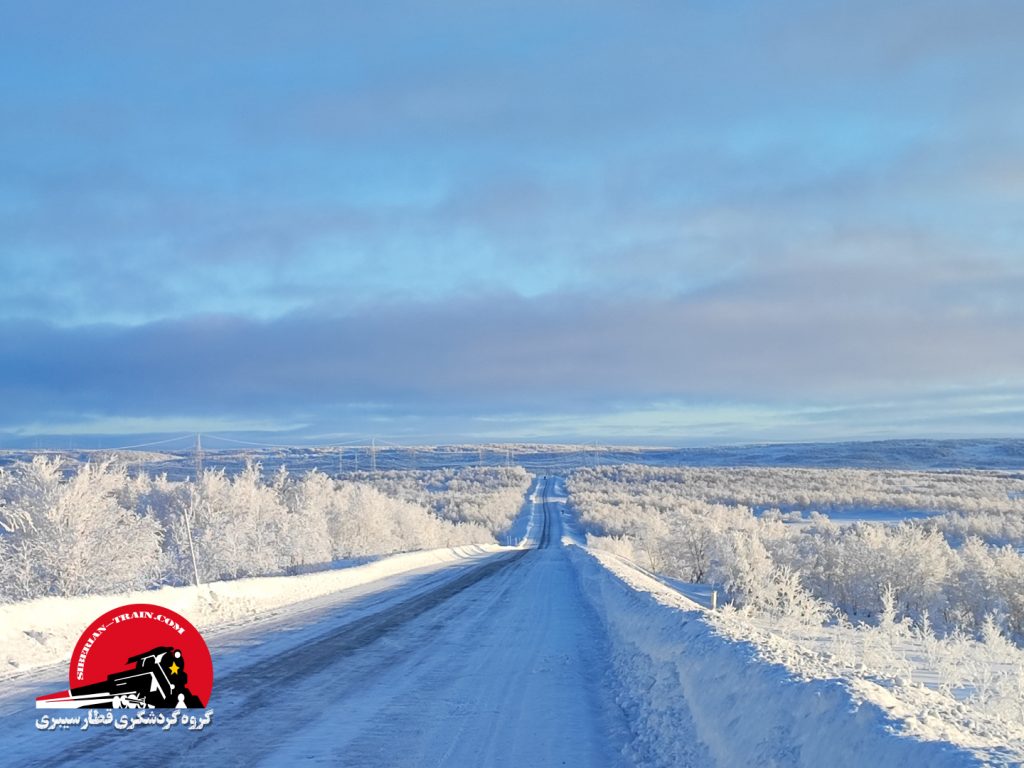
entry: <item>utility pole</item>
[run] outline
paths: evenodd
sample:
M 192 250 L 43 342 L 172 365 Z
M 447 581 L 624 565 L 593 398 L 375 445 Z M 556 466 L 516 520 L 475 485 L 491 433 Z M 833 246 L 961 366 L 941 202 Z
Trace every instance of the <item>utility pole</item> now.
M 191 519 L 195 511 L 195 505 L 196 488 L 194 487 L 190 496 L 189 508 L 183 514 L 186 528 L 194 577 L 194 583 L 197 589 L 200 585 L 197 563 L 191 527 Z
M 371 472 L 376 473 L 377 469 L 376 457 L 376 453 L 375 438 L 371 438 Z

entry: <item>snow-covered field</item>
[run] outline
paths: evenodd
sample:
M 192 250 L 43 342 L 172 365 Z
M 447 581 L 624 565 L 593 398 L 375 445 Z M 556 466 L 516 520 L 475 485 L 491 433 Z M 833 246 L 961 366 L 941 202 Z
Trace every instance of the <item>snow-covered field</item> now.
M 627 466 L 577 470 L 569 483 L 574 508 L 580 515 L 595 557 L 632 584 L 645 584 L 655 593 L 685 596 L 684 605 L 710 607 L 712 592 L 725 607 L 706 616 L 718 637 L 754 647 L 758 656 L 811 680 L 841 680 L 852 695 L 879 707 L 906 732 L 980 751 L 990 760 L 1014 763 L 1024 758 L 1024 652 L 1022 648 L 1024 561 L 1017 549 L 1024 537 L 1024 512 L 1019 493 L 1022 480 L 1016 473 L 977 471 L 929 473 L 888 470 L 756 469 L 673 469 Z M 890 519 L 850 514 L 850 509 L 889 510 Z M 765 506 L 788 507 L 789 513 L 765 513 Z
M 895 470 L 654 468 L 629 465 L 576 470 L 568 479 L 572 502 L 593 546 L 619 553 L 664 576 L 692 583 L 711 583 L 728 593 L 730 600 L 750 610 L 773 615 L 799 615 L 818 623 L 831 614 L 856 623 L 876 624 L 891 599 L 895 620 L 907 620 L 946 636 L 960 631 L 979 637 L 997 630 L 1018 643 L 1024 642 L 1024 559 L 1018 550 L 1024 542 L 1024 480 L 1015 474 L 985 471 L 923 472 Z M 881 519 L 863 510 L 885 511 Z
M 222 765 L 290 765 L 305 762 L 376 766 L 462 765 L 823 766 L 958 766 L 1018 764 L 1024 756 L 1021 716 L 1002 718 L 962 700 L 950 703 L 926 675 L 928 648 L 915 648 L 913 639 L 885 628 L 912 663 L 900 674 L 870 668 L 872 648 L 836 654 L 835 627 L 816 630 L 700 605 L 705 592 L 691 589 L 695 601 L 621 556 L 587 548 L 560 479 L 539 478 L 516 525 L 527 535 L 521 548 L 479 547 L 404 554 L 316 574 L 239 580 L 212 585 L 205 594 L 190 587 L 99 597 L 47 598 L 0 608 L 0 623 L 7 665 L 0 697 L 0 751 L 15 764 L 135 764 L 159 749 L 166 758 Z M 59 688 L 76 629 L 110 605 L 138 599 L 162 602 L 196 620 L 207 636 L 215 662 L 214 722 L 205 733 L 36 732 L 33 696 Z
M 590 445 L 515 444 L 476 445 L 408 446 L 362 444 L 325 447 L 239 447 L 237 440 L 227 443 L 212 436 L 204 437 L 206 467 L 234 473 L 242 470 L 248 462 L 258 462 L 270 473 L 285 465 L 293 474 L 313 470 L 344 477 L 376 467 L 380 470 L 451 470 L 455 468 L 520 466 L 535 474 L 566 473 L 578 467 L 627 464 L 639 464 L 658 467 L 772 467 L 937 470 L 986 469 L 1019 472 L 1024 465 L 1024 439 L 901 440 L 819 443 L 758 444 L 733 446 L 668 448 Z M 105 448 L 88 451 L 54 450 L 46 454 L 59 458 L 69 469 L 86 462 L 95 463 L 114 456 L 129 463 L 132 472 L 143 471 L 177 480 L 195 476 L 194 439 L 186 437 L 179 450 L 159 452 Z M 31 460 L 40 450 L 0 450 L 0 466 Z

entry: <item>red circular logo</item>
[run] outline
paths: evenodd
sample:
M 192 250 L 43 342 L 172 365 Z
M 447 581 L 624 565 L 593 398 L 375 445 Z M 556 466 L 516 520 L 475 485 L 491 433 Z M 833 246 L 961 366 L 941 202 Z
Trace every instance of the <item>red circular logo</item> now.
M 97 618 L 80 637 L 71 658 L 69 674 L 70 691 L 38 698 L 37 703 L 42 706 L 78 708 L 83 707 L 146 708 L 204 707 L 208 705 L 213 683 L 212 661 L 205 641 L 193 625 L 174 611 L 153 604 L 131 604 L 114 609 Z

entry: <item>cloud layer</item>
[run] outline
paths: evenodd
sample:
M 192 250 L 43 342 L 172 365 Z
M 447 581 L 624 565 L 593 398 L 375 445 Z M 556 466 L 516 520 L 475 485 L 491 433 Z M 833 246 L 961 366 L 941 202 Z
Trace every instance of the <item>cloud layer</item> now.
M 118 424 L 215 424 L 319 431 L 422 430 L 438 437 L 502 428 L 514 434 L 678 434 L 694 428 L 725 437 L 850 436 L 870 423 L 873 434 L 1004 433 L 1020 425 L 1024 209 L 1024 49 L 1018 41 L 1024 6 L 1010 0 L 903 2 L 824 3 L 652 2 L 637 8 L 602 2 L 378 4 L 305 3 L 300 11 L 257 0 L 243 10 L 205 3 L 0 5 L 0 27 L 9 31 L 0 61 L 0 268 L 0 431 L 115 430 Z
M 576 295 L 527 299 L 505 295 L 438 304 L 381 306 L 349 315 L 298 314 L 272 320 L 204 316 L 139 325 L 62 328 L 36 322 L 14 324 L 0 344 L 0 355 L 8 364 L 0 407 L 0 427 L 24 431 L 30 424 L 68 424 L 88 418 L 140 418 L 160 414 L 206 421 L 268 419 L 278 424 L 370 434 L 375 420 L 386 430 L 409 432 L 408 426 L 383 426 L 390 420 L 430 418 L 430 429 L 441 429 L 447 416 L 456 435 L 479 430 L 488 419 L 504 420 L 516 436 L 571 415 L 574 436 L 587 433 L 582 420 L 620 412 L 642 412 L 650 435 L 658 434 L 658 413 L 662 411 L 661 431 L 676 432 L 680 404 L 688 404 L 687 424 L 707 422 L 692 405 L 701 404 L 710 412 L 754 406 L 761 421 L 773 409 L 804 414 L 787 426 L 794 434 L 816 412 L 840 416 L 837 407 L 886 409 L 896 430 L 921 417 L 919 400 L 960 393 L 929 433 L 999 394 L 1007 411 L 1024 406 L 1024 399 L 1011 397 L 1024 381 L 1024 359 L 1008 353 L 1019 341 L 1020 316 L 1010 322 L 999 313 L 965 316 L 955 306 L 942 315 L 921 313 L 912 303 L 886 305 L 877 294 L 850 296 L 856 282 L 841 272 L 809 293 L 796 279 L 788 290 L 765 280 L 747 287 L 658 301 L 608 300 Z M 733 430 L 751 436 L 762 426 L 733 415 Z M 907 287 L 893 286 L 894 299 Z

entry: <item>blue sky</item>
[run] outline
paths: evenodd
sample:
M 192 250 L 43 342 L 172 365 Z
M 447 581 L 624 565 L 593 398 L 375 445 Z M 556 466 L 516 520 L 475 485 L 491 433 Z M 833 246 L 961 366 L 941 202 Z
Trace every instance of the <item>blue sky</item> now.
M 522 439 L 705 442 L 916 436 L 1017 436 L 1024 425 L 1024 158 L 1024 7 L 1018 2 L 724 2 L 372 3 L 0 3 L 0 318 L 0 436 L 245 432 L 326 442 L 370 434 L 401 441 Z

